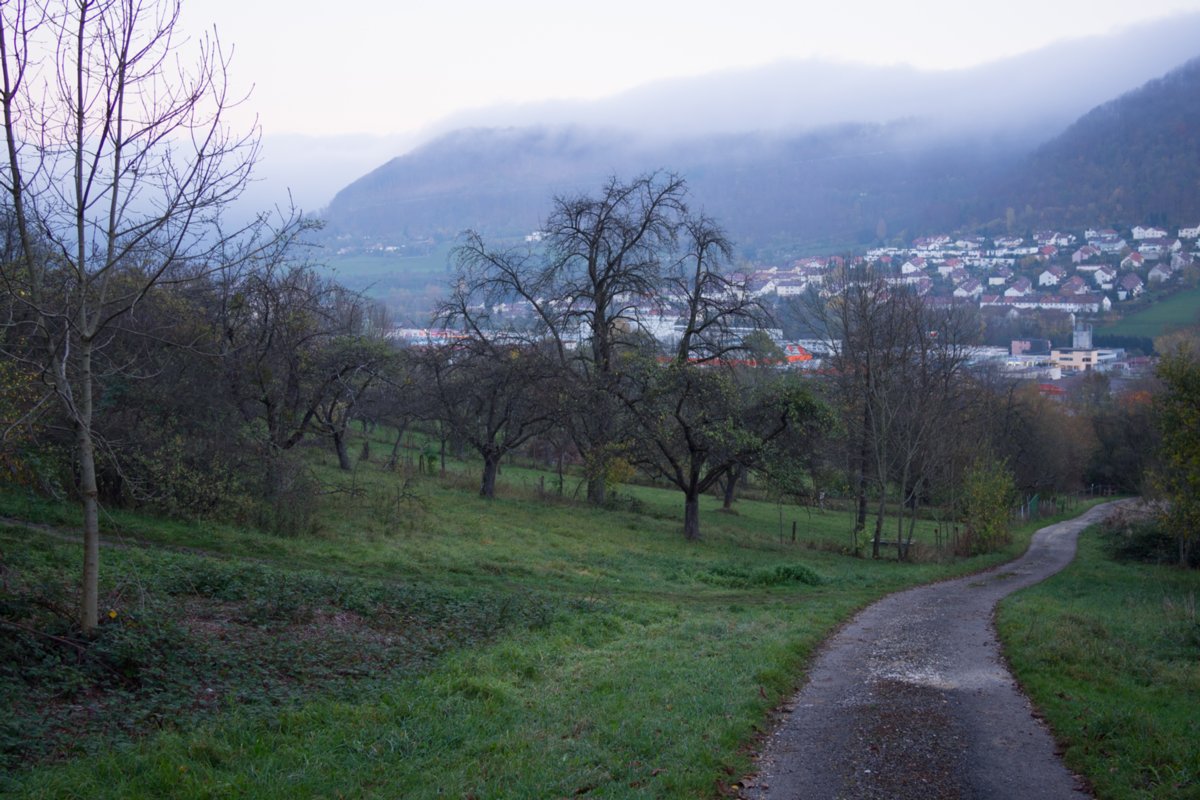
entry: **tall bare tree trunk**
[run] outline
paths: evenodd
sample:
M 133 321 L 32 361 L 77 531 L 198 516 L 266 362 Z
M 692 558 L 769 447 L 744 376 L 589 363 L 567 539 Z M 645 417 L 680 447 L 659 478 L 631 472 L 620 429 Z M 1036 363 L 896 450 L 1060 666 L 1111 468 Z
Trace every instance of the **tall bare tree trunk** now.
M 82 598 L 79 623 L 84 633 L 89 635 L 98 625 L 99 532 L 98 496 L 92 421 L 93 417 L 92 348 L 91 341 L 84 341 L 80 347 L 81 396 L 76 422 L 78 455 L 80 471 L 80 487 L 83 517 L 84 558 L 82 582 Z
M 340 470 L 349 471 L 353 471 L 353 462 L 349 455 L 346 443 L 345 431 L 340 431 L 335 428 L 331 433 L 332 438 L 339 463 Z
M 494 498 L 496 482 L 499 467 L 500 455 L 484 454 L 484 467 L 481 481 L 480 496 L 489 499 Z
M 700 537 L 699 510 L 699 493 L 693 490 L 685 493 L 684 537 L 688 541 L 698 541 Z

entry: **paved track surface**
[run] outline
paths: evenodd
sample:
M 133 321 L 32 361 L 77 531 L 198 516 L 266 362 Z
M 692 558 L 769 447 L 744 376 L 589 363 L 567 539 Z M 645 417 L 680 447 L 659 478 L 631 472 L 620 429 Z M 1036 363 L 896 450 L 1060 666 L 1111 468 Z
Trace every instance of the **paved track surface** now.
M 1080 517 L 1039 530 L 1023 558 L 984 573 L 897 593 L 867 608 L 825 644 L 811 670 L 807 684 L 788 705 L 776 731 L 765 741 L 758 774 L 741 793 L 745 800 L 823 800 L 827 798 L 1040 800 L 1089 797 L 1056 755 L 1054 741 L 1005 666 L 992 622 L 995 605 L 1008 594 L 1036 583 L 1063 569 L 1074 558 L 1077 533 L 1104 518 L 1113 505 L 1096 506 Z

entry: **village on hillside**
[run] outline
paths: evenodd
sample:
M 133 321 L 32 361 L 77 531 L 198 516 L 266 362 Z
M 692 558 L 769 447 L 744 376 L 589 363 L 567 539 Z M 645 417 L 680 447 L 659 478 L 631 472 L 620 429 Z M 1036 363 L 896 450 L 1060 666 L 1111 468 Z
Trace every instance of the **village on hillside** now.
M 1071 345 L 1055 347 L 1047 336 L 1017 336 L 1004 346 L 973 347 L 971 361 L 991 364 L 1011 378 L 1038 381 L 1046 394 L 1059 395 L 1065 390 L 1051 387 L 1092 372 L 1104 373 L 1116 380 L 1135 379 L 1149 372 L 1151 364 L 1144 354 L 1094 345 L 1091 322 L 1131 304 L 1150 290 L 1168 289 L 1185 281 L 1200 265 L 1200 226 L 1178 229 L 1173 237 L 1165 228 L 1139 225 L 1124 233 L 1114 229 L 1088 229 L 1079 235 L 1057 231 L 1038 231 L 1028 238 L 938 235 L 918 238 L 908 247 L 879 247 L 857 256 L 804 257 L 786 266 L 759 266 L 730 276 L 763 304 L 784 304 L 821 287 L 833 272 L 847 266 L 872 268 L 889 284 L 908 287 L 931 305 L 978 307 L 985 314 L 1016 318 L 1052 315 L 1066 321 Z M 781 328 L 766 331 L 783 353 L 780 366 L 803 369 L 820 369 L 833 343 L 806 337 L 787 337 Z M 667 345 L 674 344 L 679 320 L 671 308 L 639 304 L 631 297 L 628 310 L 641 329 Z M 397 328 L 391 336 L 417 346 L 442 343 L 461 334 L 432 328 Z M 527 301 L 499 304 L 490 309 L 490 318 L 500 326 L 528 318 L 532 311 Z M 536 244 L 536 232 L 526 239 Z
M 1083 372 L 1142 373 L 1146 366 L 1144 357 L 1127 358 L 1123 350 L 1092 347 L 1091 326 L 1081 322 L 1110 313 L 1117 305 L 1131 303 L 1151 289 L 1170 288 L 1200 265 L 1200 226 L 1178 229 L 1173 237 L 1166 228 L 1137 225 L 1124 234 L 1116 229 L 1086 229 L 1081 236 L 1057 231 L 1038 231 L 1029 238 L 938 235 L 918 238 L 908 248 L 880 247 L 850 258 L 851 264 L 872 266 L 891 283 L 910 287 L 931 304 L 962 304 L 1013 317 L 1051 313 L 1071 315 L 1073 330 L 1071 347 L 1053 348 L 1047 338 L 1019 338 L 1008 348 L 980 348 L 979 357 L 1000 361 L 1007 372 L 1019 376 L 1055 380 Z M 784 267 L 773 266 L 756 269 L 745 276 L 751 292 L 764 300 L 796 297 L 821 284 L 830 272 L 847 264 L 844 257 L 807 257 Z
M 889 274 L 893 282 L 914 287 L 919 294 L 935 299 L 975 301 L 980 307 L 992 306 L 1022 310 L 1043 309 L 1095 315 L 1111 310 L 1113 303 L 1137 298 L 1150 286 L 1166 284 L 1197 262 L 1196 252 L 1200 226 L 1180 229 L 1174 238 L 1163 228 L 1135 225 L 1127 239 L 1114 229 L 1087 229 L 1082 241 L 1074 234 L 1051 231 L 1036 232 L 1028 242 L 1023 237 L 1005 236 L 990 240 L 980 236 L 957 238 L 946 235 L 917 238 L 909 248 L 880 247 L 854 259 L 875 266 Z M 755 294 L 783 297 L 800 294 L 845 260 L 839 257 L 800 259 L 788 267 L 765 267 L 747 276 Z

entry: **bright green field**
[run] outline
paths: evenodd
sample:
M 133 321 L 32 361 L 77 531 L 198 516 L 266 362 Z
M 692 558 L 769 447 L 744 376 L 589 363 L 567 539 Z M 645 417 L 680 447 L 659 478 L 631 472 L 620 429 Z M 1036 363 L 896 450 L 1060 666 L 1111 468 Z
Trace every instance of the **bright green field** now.
M 1098 527 L 1081 535 L 1078 558 L 1068 569 L 1048 581 L 1012 597 L 1003 604 L 997 618 L 1007 656 L 1023 687 L 1042 711 L 1064 749 L 1066 764 L 1089 778 L 1099 799 L 1200 798 L 1200 619 L 1197 615 L 1200 572 L 1160 566 L 1114 562 L 1107 556 Z
M 1133 336 L 1153 338 L 1162 334 L 1173 326 L 1196 325 L 1200 314 L 1200 288 L 1183 291 L 1173 294 L 1148 306 L 1144 309 L 1113 324 L 1105 326 L 1096 332 L 1102 335 Z
M 844 514 L 786 507 L 781 540 L 779 506 L 743 501 L 728 515 L 710 498 L 702 508 L 703 542 L 688 544 L 681 537 L 679 494 L 640 486 L 607 511 L 538 496 L 541 474 L 506 466 L 496 501 L 478 499 L 472 466 L 459 464 L 445 477 L 404 477 L 363 462 L 352 476 L 338 472 L 323 450 L 309 453 L 326 490 L 317 531 L 287 539 L 220 524 L 167 522 L 116 512 L 104 518 L 107 539 L 125 544 L 103 551 L 102 604 L 114 612 L 101 637 L 125 671 L 91 673 L 66 658 L 35 670 L 34 684 L 0 670 L 0 698 L 14 713 L 0 724 L 0 739 L 15 755 L 0 790 L 6 797 L 609 797 L 715 797 L 750 768 L 750 752 L 771 708 L 796 689 L 813 649 L 839 622 L 868 602 L 905 586 L 979 569 L 1015 555 L 1029 539 L 1029 525 L 1006 553 L 951 563 L 902 564 L 843 555 L 851 520 Z M 0 531 L 9 616 L 45 614 L 44 598 L 69 600 L 79 546 L 47 534 L 11 526 Z M 9 494 L 0 499 L 0 514 L 69 524 L 75 511 Z M 53 743 L 29 766 L 29 731 Z

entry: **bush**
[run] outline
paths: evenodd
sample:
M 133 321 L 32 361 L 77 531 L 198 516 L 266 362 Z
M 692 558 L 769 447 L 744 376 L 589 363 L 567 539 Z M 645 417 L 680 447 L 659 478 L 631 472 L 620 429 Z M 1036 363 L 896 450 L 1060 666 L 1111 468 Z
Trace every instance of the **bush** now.
M 1134 518 L 1126 514 L 1115 513 L 1103 524 L 1102 531 L 1109 556 L 1115 560 L 1163 565 L 1177 563 L 1179 551 L 1177 538 L 1156 518 Z M 1188 567 L 1200 567 L 1200 553 L 1193 552 L 1189 554 Z
M 752 570 L 747 568 L 731 565 L 716 565 L 697 575 L 695 579 L 707 584 L 732 588 L 747 588 L 753 586 L 777 586 L 798 583 L 808 585 L 819 585 L 824 582 L 822 576 L 803 564 L 779 565 L 771 569 Z
M 960 540 L 960 548 L 968 555 L 975 555 L 999 550 L 1012 540 L 1009 528 L 1010 510 L 1015 491 L 1012 475 L 1003 463 L 987 457 L 980 457 L 971 466 L 964 477 L 960 514 L 965 527 L 965 534 Z

